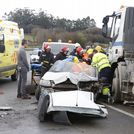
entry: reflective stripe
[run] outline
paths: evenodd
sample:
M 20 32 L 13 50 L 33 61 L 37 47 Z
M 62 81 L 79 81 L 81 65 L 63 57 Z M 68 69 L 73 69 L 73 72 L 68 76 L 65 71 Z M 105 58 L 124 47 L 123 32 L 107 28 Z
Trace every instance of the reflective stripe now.
M 106 63 L 102 63 L 102 64 L 98 66 L 98 71 L 102 71 L 100 70 L 106 67 L 110 67 L 112 66 L 108 63 L 110 62 L 104 62 Z M 104 66 L 103 67 L 103 65 L 104 65 Z
M 106 55 L 101 53 L 96 53 L 98 54 L 95 54 L 92 60 L 94 60 L 92 62 L 92 66 L 98 67 L 97 68 L 100 73 L 100 70 L 106 67 L 111 67 L 111 66 Z
M 106 59 L 107 61 L 107 58 L 105 57 L 103 57 L 97 61 L 98 64 L 101 60 Z

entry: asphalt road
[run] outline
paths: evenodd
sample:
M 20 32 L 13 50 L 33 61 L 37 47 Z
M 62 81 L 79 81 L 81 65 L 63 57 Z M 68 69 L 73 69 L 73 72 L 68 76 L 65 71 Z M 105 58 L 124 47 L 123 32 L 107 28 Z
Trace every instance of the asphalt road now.
M 0 106 L 8 106 L 12 107 L 12 111 L 0 111 L 0 134 L 53 134 L 132 134 L 134 133 L 133 128 L 134 130 L 134 108 L 133 106 L 113 105 L 114 106 L 106 105 L 106 106 L 108 110 L 109 114 L 107 118 L 99 118 L 83 117 L 76 115 L 72 115 L 70 118 L 72 122 L 72 125 L 68 126 L 67 125 L 59 124 L 56 123 L 51 120 L 48 121 L 43 123 L 40 123 L 37 117 L 37 105 L 35 97 L 33 95 L 31 100 L 24 100 L 16 98 L 17 82 L 12 82 L 9 77 L 5 79 L 0 79 Z

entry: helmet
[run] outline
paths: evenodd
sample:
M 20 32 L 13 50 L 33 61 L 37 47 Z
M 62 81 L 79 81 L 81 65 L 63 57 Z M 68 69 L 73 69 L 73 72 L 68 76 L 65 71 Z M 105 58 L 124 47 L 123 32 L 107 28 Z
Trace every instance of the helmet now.
M 79 61 L 79 59 L 75 56 L 73 59 L 74 64 L 75 63 L 78 63 Z
M 77 47 L 76 51 L 78 55 L 79 53 L 79 55 L 83 52 L 83 48 L 81 47 Z
M 89 55 L 93 53 L 93 49 L 91 48 L 90 47 L 87 51 L 88 56 Z
M 69 48 L 65 46 L 65 48 L 64 46 L 61 50 L 61 52 L 66 53 L 69 51 Z
M 103 48 L 102 47 L 98 45 L 98 46 L 95 47 L 95 50 L 98 52 L 104 52 Z
M 44 44 L 44 51 L 49 50 L 51 50 L 50 46 L 48 44 Z

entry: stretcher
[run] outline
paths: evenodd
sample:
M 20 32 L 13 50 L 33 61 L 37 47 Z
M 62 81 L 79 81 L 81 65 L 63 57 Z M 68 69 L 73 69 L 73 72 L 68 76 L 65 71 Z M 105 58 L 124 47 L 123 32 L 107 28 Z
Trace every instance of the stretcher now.
M 31 85 L 36 85 L 37 87 L 40 79 L 41 73 L 41 64 L 37 64 L 33 63 L 32 65 L 31 63 L 31 74 L 32 72 L 31 77 Z

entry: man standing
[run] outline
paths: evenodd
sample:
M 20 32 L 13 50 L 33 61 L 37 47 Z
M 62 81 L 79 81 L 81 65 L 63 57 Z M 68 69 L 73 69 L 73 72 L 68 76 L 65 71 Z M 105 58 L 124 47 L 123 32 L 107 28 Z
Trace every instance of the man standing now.
M 30 95 L 29 97 L 26 90 L 27 75 L 28 70 L 29 72 L 29 65 L 28 63 L 25 49 L 27 45 L 27 41 L 26 40 L 22 40 L 22 45 L 19 50 L 18 55 L 18 66 L 19 76 L 18 85 L 17 98 L 27 99 L 31 99 Z

